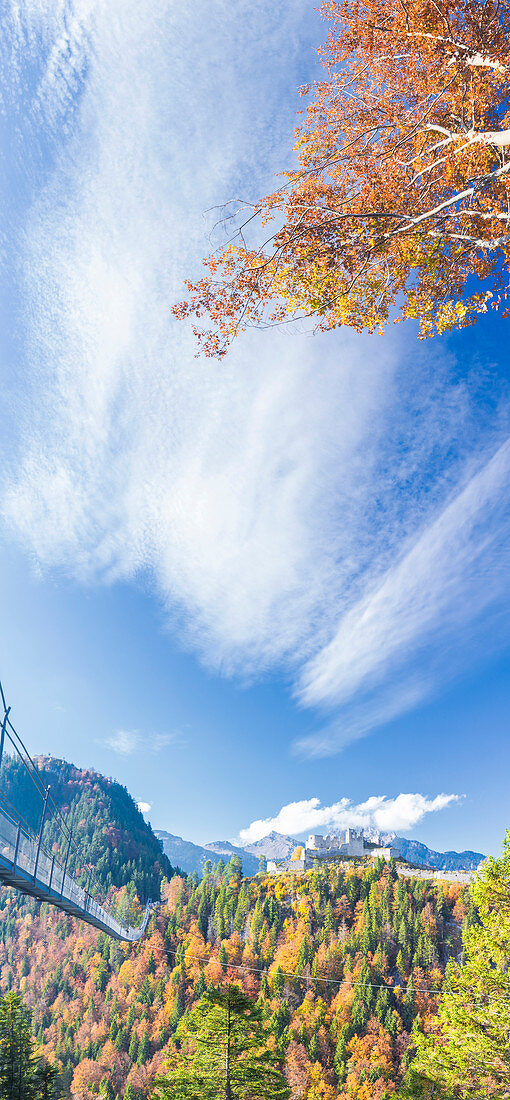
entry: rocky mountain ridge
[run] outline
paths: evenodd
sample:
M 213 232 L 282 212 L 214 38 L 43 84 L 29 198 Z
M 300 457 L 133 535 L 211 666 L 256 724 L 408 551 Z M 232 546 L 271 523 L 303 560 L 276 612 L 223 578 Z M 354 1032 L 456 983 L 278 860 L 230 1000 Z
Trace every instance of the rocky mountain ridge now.
M 245 846 L 237 846 L 228 841 L 216 841 L 200 846 L 165 831 L 155 829 L 155 834 L 162 841 L 164 851 L 171 863 L 190 873 L 194 871 L 202 875 L 205 861 L 217 862 L 214 857 L 223 858 L 226 863 L 235 854 L 242 860 L 244 874 L 250 876 L 258 872 L 260 855 L 272 860 L 288 859 L 299 841 L 294 838 L 274 831 L 260 840 Z M 394 834 L 383 834 L 380 838 L 383 843 L 389 843 L 398 848 L 404 858 L 411 862 L 427 868 L 446 871 L 474 871 L 485 857 L 481 852 L 469 851 L 458 852 L 454 851 L 438 852 L 415 840 L 411 840 Z
M 243 849 L 238 848 L 227 841 L 211 842 L 205 845 L 199 845 L 161 829 L 153 829 L 154 833 L 161 843 L 165 854 L 174 866 L 189 874 L 195 872 L 202 876 L 206 861 L 211 861 L 214 866 L 222 859 L 226 863 L 236 854 L 242 861 L 244 876 L 254 875 L 259 869 L 259 858 Z
M 267 859 L 273 859 L 277 860 L 290 858 L 298 842 L 294 838 L 272 831 L 264 838 L 250 845 L 243 846 L 245 851 L 255 855 L 258 859 L 262 854 Z

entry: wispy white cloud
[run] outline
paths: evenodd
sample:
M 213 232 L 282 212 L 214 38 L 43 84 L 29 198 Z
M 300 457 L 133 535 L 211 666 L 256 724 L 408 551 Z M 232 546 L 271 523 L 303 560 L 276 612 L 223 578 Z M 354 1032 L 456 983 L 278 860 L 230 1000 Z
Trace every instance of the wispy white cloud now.
M 442 656 L 454 637 L 458 637 L 459 654 L 449 659 L 446 670 L 433 661 L 435 683 L 452 674 L 466 650 L 461 645 L 462 633 L 488 610 L 508 605 L 510 515 L 506 501 L 510 479 L 510 443 L 507 439 L 486 462 L 482 465 L 408 544 L 404 543 L 399 560 L 380 577 L 373 578 L 368 572 L 363 595 L 341 619 L 332 639 L 305 665 L 301 681 L 300 696 L 307 705 L 344 706 L 343 721 L 314 738 L 302 740 L 297 748 L 317 755 L 337 749 L 392 715 L 407 710 L 428 693 L 432 677 L 408 671 L 406 685 L 396 688 L 396 672 L 420 655 L 428 644 Z M 374 689 L 390 680 L 393 686 L 389 700 L 385 689 L 373 697 Z M 361 706 L 352 708 L 352 699 L 368 692 Z M 474 640 L 469 629 L 467 639 L 469 646 Z
M 139 734 L 135 731 L 120 730 L 106 738 L 106 745 L 115 752 L 120 755 L 127 756 L 131 755 L 136 752 L 140 745 L 141 739 Z
M 184 740 L 184 733 L 178 729 L 171 732 L 156 733 L 152 734 L 149 741 L 152 753 L 157 753 L 167 746 Z
M 414 669 L 407 669 L 400 679 L 396 676 L 388 678 L 388 682 L 380 685 L 365 697 L 361 694 L 349 699 L 337 708 L 332 708 L 332 714 L 325 723 L 321 723 L 309 734 L 294 741 L 292 751 L 294 755 L 319 758 L 334 754 L 364 737 L 370 732 L 415 709 L 431 695 L 440 680 L 439 676 L 435 677 Z M 452 663 L 448 667 L 448 672 L 452 675 Z
M 164 0 L 126 0 L 120 5 L 77 0 L 70 15 L 65 0 L 12 1 L 5 24 L 2 81 L 17 67 L 12 87 L 32 87 L 32 100 L 18 127 L 20 161 L 37 134 L 45 157 L 42 186 L 24 220 L 23 282 L 17 289 L 27 336 L 25 387 L 12 418 L 21 428 L 4 482 L 1 504 L 4 520 L 42 568 L 60 567 L 86 583 L 149 573 L 179 635 L 206 662 L 232 674 L 253 675 L 282 664 L 294 674 L 301 703 L 328 711 L 325 728 L 300 743 L 305 753 L 331 752 L 415 705 L 483 648 L 474 624 L 507 606 L 505 543 L 509 533 L 507 424 L 504 411 L 479 412 L 475 381 L 459 384 L 447 359 L 429 348 L 408 355 L 400 334 L 377 339 L 341 333 L 312 340 L 278 332 L 249 334 L 222 364 L 196 359 L 189 331 L 171 319 L 169 305 L 181 295 L 183 278 L 198 271 L 206 243 L 201 212 L 233 194 L 255 195 L 270 183 L 288 142 L 303 65 L 303 42 L 312 56 L 310 0 L 287 0 L 280 4 L 200 0 L 191 8 Z M 470 655 L 459 641 L 471 631 Z
M 145 801 L 138 801 L 136 804 L 141 813 L 145 815 L 149 813 L 152 807 L 152 804 Z
M 309 663 L 303 675 L 302 696 L 306 703 L 340 703 L 366 685 L 384 677 L 389 665 L 418 639 L 425 641 L 431 632 L 445 631 L 482 611 L 496 596 L 508 579 L 507 523 L 500 525 L 500 511 L 510 479 L 510 441 L 505 441 L 491 458 L 467 483 L 403 550 L 399 561 L 387 571 L 342 619 L 333 639 Z M 468 587 L 470 591 L 469 607 L 462 598 Z M 490 554 L 490 578 L 484 564 Z
M 106 746 L 118 754 L 128 756 L 142 750 L 146 752 L 158 753 L 170 744 L 182 740 L 182 735 L 180 729 L 170 733 L 152 733 L 146 734 L 136 730 L 129 731 L 125 730 L 120 730 L 105 739 Z
M 460 801 L 461 796 L 453 794 L 440 794 L 430 799 L 418 793 L 402 793 L 392 799 L 385 796 L 372 796 L 364 802 L 355 804 L 345 797 L 330 806 L 321 806 L 320 799 L 316 797 L 287 804 L 274 817 L 254 821 L 240 832 L 240 841 L 245 844 L 260 840 L 272 831 L 293 835 L 324 828 L 342 830 L 349 827 L 366 829 L 374 828 L 383 832 L 408 831 L 421 821 L 426 814 L 436 812 Z

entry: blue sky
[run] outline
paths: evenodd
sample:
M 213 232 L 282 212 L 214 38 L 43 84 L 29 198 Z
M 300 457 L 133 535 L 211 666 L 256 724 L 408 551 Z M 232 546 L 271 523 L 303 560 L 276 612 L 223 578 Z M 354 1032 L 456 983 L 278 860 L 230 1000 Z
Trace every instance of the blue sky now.
M 352 823 L 394 828 L 439 847 L 497 851 L 507 824 L 509 679 L 508 488 L 510 465 L 507 322 L 489 316 L 464 333 L 419 343 L 413 325 L 395 327 L 382 338 L 339 332 L 318 337 L 296 330 L 247 333 L 222 363 L 196 358 L 192 333 L 169 314 L 186 277 L 198 274 L 215 205 L 235 195 L 252 199 L 272 186 L 275 172 L 289 164 L 299 85 L 314 76 L 322 27 L 309 1 L 173 4 L 169 0 L 105 1 L 5 0 L 0 65 L 3 155 L 1 328 L 0 347 L 4 385 L 0 570 L 2 618 L 1 673 L 16 721 L 33 751 L 48 751 L 113 775 L 148 805 L 151 823 L 198 841 L 240 835 L 254 839 L 270 826 L 297 833 Z

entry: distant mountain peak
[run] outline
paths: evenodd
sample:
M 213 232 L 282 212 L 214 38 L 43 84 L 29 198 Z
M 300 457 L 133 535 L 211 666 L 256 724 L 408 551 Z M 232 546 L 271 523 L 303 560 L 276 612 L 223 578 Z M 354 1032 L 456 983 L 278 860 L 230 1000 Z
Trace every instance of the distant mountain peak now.
M 449 871 L 475 871 L 485 857 L 483 853 L 471 851 L 458 852 L 454 851 L 438 852 L 430 849 L 419 841 L 409 839 L 393 835 L 392 844 L 399 849 L 403 857 L 410 862 L 433 869 Z
M 186 873 L 196 872 L 201 875 L 208 860 L 217 865 L 221 857 L 226 864 L 236 854 L 241 859 L 244 876 L 255 875 L 259 868 L 258 858 L 248 852 L 236 847 L 229 841 L 217 841 L 203 845 L 195 844 L 165 830 L 155 829 L 155 834 L 161 842 L 164 851 L 172 863 Z
M 288 859 L 296 847 L 297 841 L 288 835 L 281 834 L 275 831 L 271 831 L 267 836 L 258 841 L 244 846 L 244 850 L 259 857 L 262 855 L 267 859 Z

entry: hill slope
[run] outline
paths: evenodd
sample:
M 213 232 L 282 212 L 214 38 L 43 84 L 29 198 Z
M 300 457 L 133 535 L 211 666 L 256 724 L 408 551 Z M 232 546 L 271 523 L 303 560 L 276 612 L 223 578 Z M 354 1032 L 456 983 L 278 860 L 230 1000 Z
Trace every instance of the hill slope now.
M 78 844 L 83 864 L 94 864 L 97 884 L 104 890 L 129 884 L 141 901 L 158 899 L 163 878 L 170 878 L 173 870 L 150 826 L 146 822 L 126 788 L 94 771 L 79 769 L 70 763 L 41 755 L 36 760 L 44 784 L 51 787 L 51 794 L 60 811 L 64 814 Z M 17 807 L 23 810 L 23 815 L 34 831 L 39 829 L 42 802 L 18 758 L 6 758 L 2 765 L 2 792 Z M 58 830 L 51 820 L 46 825 L 43 838 L 46 845 L 59 854 Z M 69 869 L 73 873 L 72 860 Z

